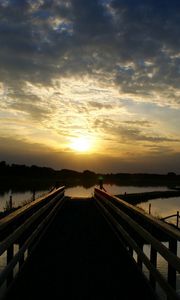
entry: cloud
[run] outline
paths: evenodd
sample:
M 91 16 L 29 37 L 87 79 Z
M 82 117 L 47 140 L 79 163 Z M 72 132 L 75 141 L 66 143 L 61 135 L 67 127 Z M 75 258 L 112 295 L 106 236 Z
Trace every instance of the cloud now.
M 58 151 L 39 143 L 28 143 L 27 141 L 23 140 L 0 138 L 0 144 L 3 145 L 0 149 L 0 154 L 1 160 L 5 160 L 9 163 L 14 163 L 30 165 L 48 166 L 58 170 L 65 168 L 74 169 L 81 171 L 88 169 L 93 171 L 106 173 L 111 172 L 115 173 L 124 172 L 137 173 L 135 172 L 150 173 L 166 173 L 173 170 L 173 171 L 178 173 L 180 172 L 179 165 L 180 154 L 176 152 L 172 153 L 167 151 L 161 156 L 161 151 L 157 153 L 142 154 L 137 156 L 119 157 L 112 157 L 107 154 L 103 155 L 97 154 L 92 156 L 90 155 L 77 155 L 70 152 Z
M 62 149 L 66 148 L 64 144 L 70 136 L 77 136 L 81 134 L 96 134 L 97 139 L 104 142 L 103 149 L 122 147 L 125 154 L 125 145 L 141 147 L 139 151 L 148 144 L 149 151 L 156 151 L 151 145 L 159 144 L 163 152 L 163 146 L 177 149 L 180 138 L 178 127 L 180 100 L 179 82 L 180 78 L 180 59 L 179 20 L 180 2 L 175 0 L 171 1 L 115 0 L 93 0 L 89 1 L 79 0 L 7 0 L 2 0 L 0 4 L 0 94 L 1 100 L 0 104 L 2 120 L 23 118 L 24 123 L 27 118 L 27 124 L 31 120 L 34 127 L 30 135 L 33 140 L 46 132 L 54 138 L 54 143 L 62 145 Z M 4 127 L 4 135 L 11 130 L 18 130 L 19 136 L 22 128 L 19 124 L 11 128 Z M 23 126 L 22 138 L 25 131 Z M 160 113 L 161 107 L 165 110 Z
M 90 106 L 97 109 L 104 109 L 102 108 L 107 109 L 112 109 L 113 108 L 112 104 L 109 104 L 101 103 L 93 101 L 89 101 L 88 105 L 89 103 L 89 107 Z
M 144 94 L 147 90 L 163 91 L 165 85 L 170 92 L 169 87 L 178 88 L 179 68 L 179 46 L 178 42 L 179 28 L 178 8 L 180 4 L 177 0 L 170 3 L 159 1 L 157 5 L 154 1 L 138 1 L 134 4 L 130 1 L 112 1 L 106 5 L 101 1 L 94 0 L 90 1 L 75 0 L 65 1 L 24 1 L 2 1 L 0 8 L 1 19 L 0 26 L 1 50 L 0 57 L 1 79 L 9 83 L 14 81 L 15 77 L 21 81 L 27 80 L 31 82 L 52 84 L 52 79 L 64 76 L 88 74 L 93 77 L 99 72 L 99 76 L 102 81 L 106 73 L 113 74 L 115 83 L 125 92 Z
M 146 120 L 135 120 L 131 121 L 127 120 L 129 121 L 124 121 L 125 124 L 132 125 L 133 126 L 134 125 L 142 127 L 151 127 L 152 125 L 152 123 Z
M 104 152 L 108 153 L 112 157 L 119 157 L 119 161 L 124 160 L 127 162 L 127 170 L 129 170 L 131 161 L 132 163 L 132 170 L 134 165 L 137 171 L 137 166 L 135 162 L 139 161 L 139 170 L 143 168 L 141 164 L 148 167 L 146 171 L 149 172 L 153 169 L 149 163 L 149 161 L 153 162 L 154 167 L 156 161 L 157 165 L 157 169 L 160 168 L 159 170 L 165 169 L 166 165 L 166 161 L 164 158 L 164 165 L 159 163 L 164 157 L 168 157 L 167 161 L 170 161 L 170 158 L 175 156 L 175 153 L 179 153 L 179 147 L 180 139 L 175 136 L 166 134 L 162 131 L 156 132 L 152 126 L 148 126 L 141 124 L 128 123 L 124 122 L 120 124 L 118 124 L 109 119 L 96 122 L 96 127 L 103 137 L 104 145 Z M 124 172 L 126 169 L 124 163 Z M 144 160 L 140 158 L 144 158 Z M 117 168 L 118 170 L 118 163 Z

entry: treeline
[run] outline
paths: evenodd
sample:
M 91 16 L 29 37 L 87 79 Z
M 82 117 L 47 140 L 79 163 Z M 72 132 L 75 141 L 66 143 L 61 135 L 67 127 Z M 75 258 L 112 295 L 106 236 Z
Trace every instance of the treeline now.
M 25 190 L 28 187 L 33 189 L 35 187 L 41 188 L 64 185 L 67 186 L 84 185 L 85 187 L 89 187 L 97 183 L 97 174 L 88 170 L 82 172 L 78 172 L 73 170 L 64 169 L 60 170 L 55 170 L 51 168 L 45 167 L 41 167 L 34 165 L 30 166 L 15 164 L 8 165 L 5 161 L 0 161 L 0 186 L 5 186 L 9 187 L 10 186 L 16 188 L 24 186 Z
M 45 184 L 50 186 L 55 184 L 59 185 L 74 186 L 79 184 L 88 187 L 98 183 L 99 176 L 103 176 L 104 183 L 122 185 L 157 185 L 161 184 L 165 185 L 172 186 L 180 185 L 180 175 L 176 175 L 173 171 L 166 174 L 149 174 L 145 173 L 133 174 L 126 173 L 108 174 L 98 174 L 89 170 L 86 170 L 82 172 L 78 172 L 74 170 L 63 169 L 61 170 L 55 170 L 51 168 L 45 167 L 41 167 L 34 165 L 30 166 L 15 164 L 8 165 L 5 161 L 0 161 L 0 173 L 1 185 L 3 181 L 7 184 L 9 182 L 13 182 L 16 186 L 25 182 L 28 182 L 33 184 L 38 183 L 43 185 Z
M 72 170 L 65 169 L 59 170 L 55 170 L 51 168 L 45 167 L 41 167 L 34 165 L 30 166 L 15 164 L 8 165 L 5 161 L 1 161 L 0 164 L 0 176 L 16 177 L 18 176 L 33 177 L 31 176 L 40 177 L 47 177 L 62 178 L 60 177 L 69 178 L 80 177 L 91 178 L 95 178 L 97 174 L 91 171 L 87 170 L 83 171 L 84 172 L 79 172 Z
M 175 175 L 177 174 L 173 172 L 169 172 L 166 174 L 157 174 L 139 173 L 135 173 L 131 174 L 127 173 L 107 174 L 105 177 L 107 182 L 112 183 L 110 182 L 118 184 L 121 183 L 121 185 L 128 183 L 129 184 L 136 185 L 140 186 L 140 185 L 144 186 L 145 185 L 157 185 L 161 184 L 164 185 L 168 185 L 169 187 L 179 185 L 180 187 L 180 175 Z

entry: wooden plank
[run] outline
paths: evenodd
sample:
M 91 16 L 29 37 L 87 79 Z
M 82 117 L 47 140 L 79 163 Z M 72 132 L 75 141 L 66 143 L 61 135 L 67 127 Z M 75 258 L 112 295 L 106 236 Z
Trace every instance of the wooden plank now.
M 110 207 L 116 212 L 118 216 L 119 216 L 126 222 L 130 225 L 132 229 L 136 231 L 148 244 L 152 244 L 152 245 L 171 265 L 173 267 L 179 272 L 180 272 L 180 258 L 179 258 L 174 254 L 171 252 L 161 243 L 154 237 L 145 229 L 142 227 L 135 221 L 121 210 L 109 201 L 104 197 L 101 196 L 101 199 Z
M 180 241 L 180 231 L 175 228 L 172 227 L 162 221 L 157 219 L 151 215 L 145 213 L 141 210 L 135 206 L 134 206 L 119 198 L 109 194 L 97 188 L 95 188 L 94 191 L 96 196 L 104 196 L 106 199 L 113 200 L 119 204 L 120 206 L 125 208 L 137 215 L 141 216 L 146 222 L 152 225 L 156 228 L 161 231 L 168 236 L 168 241 L 170 237 Z
M 31 210 L 33 210 L 36 206 L 45 201 L 49 198 L 51 199 L 52 198 L 61 192 L 65 191 L 64 190 L 64 187 L 61 187 L 57 189 L 56 190 L 51 192 L 44 196 L 39 198 L 32 202 L 31 202 L 24 206 L 18 209 L 7 216 L 1 219 L 0 220 L 0 232 L 4 230 L 8 225 L 16 220 L 24 214 Z
M 155 279 L 160 285 L 165 292 L 168 297 L 170 297 L 171 300 L 180 300 L 180 298 L 174 290 L 168 283 L 160 273 L 150 261 L 134 240 L 111 214 L 104 206 L 100 201 L 98 198 L 95 198 L 98 204 L 114 226 L 117 230 L 123 237 L 126 241 L 136 252 L 141 258 L 141 259 L 146 266 L 154 277 Z
M 58 198 L 59 200 L 59 195 L 56 195 L 51 201 L 46 204 L 36 212 L 19 227 L 11 234 L 5 239 L 1 242 L 0 243 L 0 255 L 12 244 L 31 226 L 34 222 L 36 220 L 50 207 L 54 205 L 55 201 L 56 202 Z
M 31 246 L 33 242 L 36 238 L 41 232 L 44 228 L 50 224 L 50 219 L 54 216 L 52 215 L 57 214 L 59 207 L 63 206 L 62 205 L 62 200 L 61 202 L 57 202 L 55 206 L 53 208 L 49 213 L 38 226 L 31 235 L 25 242 L 13 258 L 5 268 L 0 274 L 0 287 L 12 271 L 15 266 L 22 257 L 27 249 Z M 61 199 L 64 200 L 65 198 Z
M 157 268 L 157 252 L 152 246 L 151 244 L 150 257 L 150 261 L 152 265 L 156 268 Z M 152 273 L 150 271 L 150 277 L 149 275 L 150 283 L 155 290 L 156 286 L 156 281 Z
M 11 245 L 7 248 L 7 265 L 10 264 L 11 260 L 12 262 L 14 251 L 13 244 Z M 7 286 L 9 286 L 13 280 L 13 268 L 10 273 L 9 271 L 9 273 L 7 277 Z
M 175 289 L 176 289 L 176 268 L 175 268 L 170 264 L 168 262 L 168 281 L 171 286 Z M 169 250 L 176 255 L 177 255 L 177 241 L 173 239 L 172 238 L 169 242 Z
M 140 270 L 142 271 L 142 268 L 143 262 L 140 255 L 137 255 L 137 264 Z M 142 251 L 143 253 L 143 244 L 141 242 L 137 242 L 137 243 L 139 247 Z

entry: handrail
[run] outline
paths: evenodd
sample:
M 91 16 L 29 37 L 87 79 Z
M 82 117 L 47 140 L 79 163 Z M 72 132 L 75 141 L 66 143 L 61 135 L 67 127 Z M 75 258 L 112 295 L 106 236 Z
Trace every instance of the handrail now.
M 5 239 L 1 242 L 0 243 L 0 255 L 13 243 L 34 223 L 49 207 L 53 206 L 59 196 L 60 195 L 56 195 L 56 197 L 34 213 L 32 216 L 27 219 L 27 220 Z
M 7 233 L 6 231 L 10 230 L 12 226 L 13 231 L 16 224 L 19 226 L 20 225 L 19 223 L 22 218 L 22 223 L 25 216 L 29 216 L 42 206 L 47 202 L 57 195 L 61 192 L 63 192 L 65 187 L 63 186 L 62 186 L 37 199 L 27 204 L 16 210 L 0 220 L 0 239 L 1 241 L 4 237 L 3 233 Z
M 99 201 L 98 204 L 108 217 L 117 230 L 123 237 L 130 246 L 131 248 L 135 250 L 138 255 L 138 256 L 150 271 L 157 280 L 161 286 L 166 292 L 167 294 L 171 296 L 171 299 L 177 299 L 179 300 L 179 298 L 175 292 L 170 285 L 169 285 L 161 274 L 150 261 L 146 255 L 143 251 L 130 235 L 127 232 L 117 221 L 109 212 Z
M 139 216 L 148 223 L 152 225 L 170 238 L 180 241 L 180 233 L 176 228 L 169 226 L 170 225 L 157 219 L 151 215 L 147 214 L 137 207 L 115 196 L 109 194 L 97 188 L 94 189 L 95 193 L 99 194 L 112 201 L 113 199 L 114 203 L 118 204 L 118 207 L 123 208 L 121 209 L 125 208 L 130 212 L 134 213 L 137 217 L 137 215 Z
M 164 217 L 163 217 L 159 220 L 165 220 L 169 218 L 174 217 L 176 216 L 177 218 L 177 213 L 175 214 Z M 179 215 L 179 217 L 180 217 L 180 216 Z
M 1 272 L 0 277 L 0 287 L 5 280 L 8 288 L 14 277 L 13 269 L 19 261 L 19 269 L 24 262 L 24 255 L 27 250 L 29 254 L 35 245 L 37 236 L 39 235 L 38 242 L 42 234 L 51 223 L 57 213 L 59 209 L 63 204 L 65 199 L 64 194 L 64 186 L 34 201 L 36 203 L 31 203 L 27 205 L 21 209 L 17 210 L 15 214 L 13 213 L 3 222 L 2 222 L 0 226 L 0 230 L 3 237 L 3 231 L 6 232 L 8 227 L 15 224 L 18 226 L 14 230 L 10 232 L 8 236 L 1 240 L 0 245 L 0 256 L 7 250 L 7 264 L 3 271 Z M 14 257 L 13 253 L 13 247 L 14 243 L 19 244 L 19 250 Z M 27 216 L 27 212 L 30 212 L 30 214 L 27 218 L 22 218 L 23 216 Z M 21 221 L 19 225 L 19 218 L 23 219 Z
M 179 221 L 180 217 L 179 212 L 178 210 L 177 213 L 172 215 L 167 216 L 159 219 L 163 221 L 164 221 L 170 218 L 175 217 L 176 217 L 176 227 L 179 228 Z
M 124 238 L 126 245 L 129 245 L 131 249 L 135 250 L 138 255 L 138 261 L 144 263 L 149 270 L 150 274 L 150 281 L 155 288 L 155 282 L 157 281 L 170 299 L 180 299 L 175 290 L 176 271 L 180 272 L 180 259 L 172 252 L 167 248 L 157 239 L 153 235 L 140 225 L 126 213 L 116 205 L 116 203 L 112 201 L 114 197 L 98 189 L 95 189 L 94 196 L 98 204 L 103 211 L 106 216 L 114 226 L 119 234 Z M 168 263 L 169 268 L 168 273 L 168 281 L 165 280 L 156 268 L 157 258 L 157 253 L 160 253 Z M 143 251 L 141 246 L 142 238 L 145 243 L 151 244 L 151 256 L 150 261 Z M 134 236 L 131 232 L 136 233 L 136 240 L 138 235 L 141 240 L 135 241 Z M 127 224 L 131 230 L 129 234 L 127 228 L 128 227 L 121 224 Z M 124 222 L 122 223 L 117 220 L 117 215 Z M 154 252 L 154 257 L 152 256 Z

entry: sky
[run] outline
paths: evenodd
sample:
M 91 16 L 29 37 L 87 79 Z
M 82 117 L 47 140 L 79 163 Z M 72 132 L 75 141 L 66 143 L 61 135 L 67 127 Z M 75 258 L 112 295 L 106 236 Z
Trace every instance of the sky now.
M 88 169 L 96 172 L 111 173 L 127 172 L 134 173 L 162 173 L 173 172 L 180 173 L 180 1 L 170 0 L 31 0 L 0 0 L 0 160 L 20 164 L 46 166 L 56 169 L 66 168 L 81 171 Z

